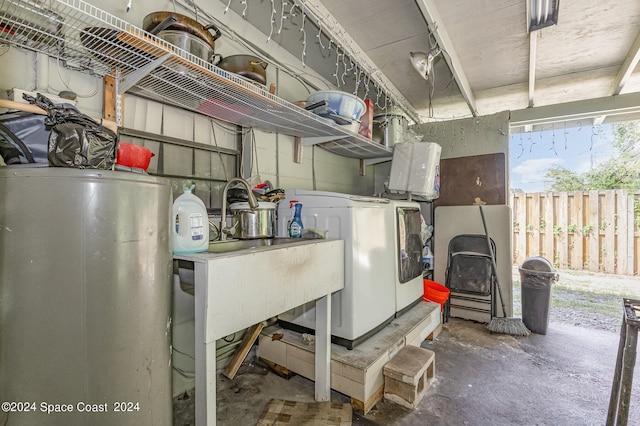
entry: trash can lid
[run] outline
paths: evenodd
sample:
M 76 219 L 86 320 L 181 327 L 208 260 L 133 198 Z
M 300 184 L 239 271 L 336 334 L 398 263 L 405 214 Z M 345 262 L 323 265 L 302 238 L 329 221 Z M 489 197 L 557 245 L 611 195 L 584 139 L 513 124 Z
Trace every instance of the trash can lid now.
M 525 270 L 541 272 L 555 272 L 554 268 L 553 268 L 551 263 L 546 259 L 542 257 L 536 256 L 534 257 L 530 257 L 526 259 L 523 263 L 520 268 Z

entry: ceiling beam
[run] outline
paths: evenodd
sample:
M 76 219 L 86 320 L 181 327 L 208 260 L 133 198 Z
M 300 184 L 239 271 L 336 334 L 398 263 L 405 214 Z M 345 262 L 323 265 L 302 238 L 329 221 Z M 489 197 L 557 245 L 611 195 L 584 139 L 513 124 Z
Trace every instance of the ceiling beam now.
M 627 56 L 618 73 L 613 85 L 612 95 L 617 95 L 621 93 L 629 78 L 640 60 L 640 32 L 634 42 Z
M 626 94 L 565 103 L 524 109 L 511 111 L 510 120 L 510 127 L 516 127 L 530 125 L 541 125 L 567 121 L 588 120 L 601 115 L 609 116 L 638 113 L 640 112 L 640 93 Z
M 530 32 L 529 35 L 529 72 L 528 95 L 528 106 L 533 108 L 534 104 L 535 80 L 536 69 L 537 49 L 537 44 L 538 32 Z
M 621 93 L 629 78 L 635 69 L 640 59 L 640 34 L 639 32 L 621 67 L 612 85 L 611 95 L 618 95 Z M 594 119 L 594 125 L 602 124 L 606 116 L 599 116 Z
M 475 98 L 456 52 L 447 31 L 441 23 L 443 22 L 433 0 L 416 0 L 421 12 L 427 23 L 439 46 L 444 52 L 443 56 L 448 65 L 467 104 L 473 116 L 478 116 Z

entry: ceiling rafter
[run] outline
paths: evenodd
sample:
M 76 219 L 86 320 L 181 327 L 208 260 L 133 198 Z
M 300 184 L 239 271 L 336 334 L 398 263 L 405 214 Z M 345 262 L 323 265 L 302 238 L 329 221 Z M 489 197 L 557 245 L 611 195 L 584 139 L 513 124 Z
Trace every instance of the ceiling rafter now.
M 535 91 L 535 76 L 536 72 L 537 50 L 537 44 L 538 32 L 529 32 L 529 71 L 528 94 L 528 107 L 534 107 L 535 101 L 534 97 Z
M 536 70 L 537 50 L 537 32 L 533 33 L 529 32 L 529 62 L 528 95 L 528 107 L 533 108 L 535 104 L 535 74 Z M 528 124 L 524 126 L 524 132 L 530 132 L 534 129 L 532 125 Z
M 629 78 L 640 60 L 640 34 L 639 32 L 621 67 L 612 85 L 611 95 L 620 95 Z M 603 123 L 606 117 L 605 115 L 594 117 L 593 124 L 595 125 L 599 125 Z
M 418 6 L 439 46 L 445 53 L 443 56 L 448 65 L 457 84 L 473 116 L 478 116 L 475 98 L 467 78 L 464 72 L 460 61 L 453 46 L 452 41 L 444 27 L 439 24 L 443 22 L 435 4 L 434 0 L 416 0 Z
M 624 87 L 635 68 L 640 60 L 640 32 L 634 42 L 614 82 L 613 87 L 612 95 L 616 95 L 621 94 Z

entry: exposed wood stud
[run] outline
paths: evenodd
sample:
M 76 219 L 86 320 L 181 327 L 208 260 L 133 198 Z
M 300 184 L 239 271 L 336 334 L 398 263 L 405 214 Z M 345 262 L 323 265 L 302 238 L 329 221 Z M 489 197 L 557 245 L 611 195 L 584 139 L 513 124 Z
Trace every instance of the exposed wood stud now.
M 294 150 L 294 162 L 298 164 L 302 164 L 303 162 L 303 152 L 304 148 L 302 143 L 302 139 L 299 137 L 295 137 L 294 139 L 295 143 Z
M 114 77 L 109 76 L 105 76 L 103 80 L 104 87 L 103 110 L 103 118 L 116 122 L 116 104 L 117 100 L 116 97 L 119 96 L 116 92 L 116 82 Z M 122 123 L 118 123 L 118 125 L 122 125 Z

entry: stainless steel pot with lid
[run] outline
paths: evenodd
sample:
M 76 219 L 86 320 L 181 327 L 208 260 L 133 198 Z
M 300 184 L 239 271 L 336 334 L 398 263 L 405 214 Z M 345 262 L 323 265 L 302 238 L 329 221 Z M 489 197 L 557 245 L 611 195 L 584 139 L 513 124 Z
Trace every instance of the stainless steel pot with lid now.
M 372 139 L 384 145 L 389 148 L 398 143 L 402 142 L 408 128 L 408 120 L 404 115 L 398 114 L 382 114 L 380 115 L 375 115 L 373 121 L 373 126 Z
M 266 70 L 268 63 L 255 56 L 239 54 L 241 55 L 232 55 L 224 58 L 219 62 L 217 66 L 229 72 L 235 73 L 249 79 L 264 85 L 266 84 Z
M 215 46 L 215 40 L 221 36 L 221 32 L 214 24 L 204 25 L 187 16 L 173 12 L 165 11 L 149 13 L 143 20 L 143 29 L 154 34 L 165 29 L 185 31 L 198 37 L 204 41 L 213 49 Z M 214 34 L 209 33 L 210 29 L 214 31 Z
M 192 34 L 178 30 L 163 30 L 158 33 L 158 37 L 175 46 L 192 54 L 193 55 L 202 59 L 206 62 L 211 62 L 215 65 L 219 57 L 214 54 L 212 48 L 200 38 Z
M 229 208 L 232 214 L 233 238 L 244 239 L 271 238 L 275 236 L 276 230 L 276 204 L 269 202 L 259 202 L 258 207 L 252 211 L 247 201 L 230 204 Z
M 220 55 L 215 55 L 214 51 L 215 45 L 215 40 L 221 36 L 221 32 L 214 24 L 204 25 L 187 16 L 172 12 L 164 11 L 150 13 L 143 19 L 143 29 L 184 50 L 208 62 L 216 63 L 221 59 Z M 213 30 L 213 35 L 209 30 Z

